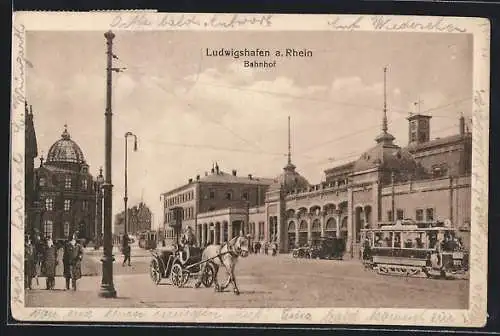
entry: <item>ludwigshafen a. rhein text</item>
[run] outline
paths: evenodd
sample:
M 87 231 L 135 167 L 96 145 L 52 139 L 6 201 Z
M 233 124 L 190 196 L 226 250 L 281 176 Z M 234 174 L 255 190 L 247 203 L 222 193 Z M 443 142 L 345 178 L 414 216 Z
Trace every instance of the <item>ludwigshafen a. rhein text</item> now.
M 289 57 L 305 58 L 312 57 L 313 55 L 312 51 L 307 49 L 301 49 L 289 48 L 273 50 L 262 48 L 246 48 L 242 49 L 230 48 L 219 48 L 215 49 L 209 48 L 205 48 L 205 56 L 210 57 L 226 57 L 236 59 L 243 59 L 242 64 L 245 68 L 272 68 L 276 67 L 277 62 L 276 58 L 291 58 Z

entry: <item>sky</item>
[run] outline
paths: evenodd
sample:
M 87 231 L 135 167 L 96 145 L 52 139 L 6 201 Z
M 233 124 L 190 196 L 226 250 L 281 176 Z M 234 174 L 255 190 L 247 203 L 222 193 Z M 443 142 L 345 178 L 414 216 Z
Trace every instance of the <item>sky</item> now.
M 160 194 L 186 183 L 189 179 L 210 170 L 214 161 L 226 172 L 236 169 L 241 176 L 277 177 L 285 166 L 288 147 L 287 117 L 291 117 L 292 160 L 298 171 L 314 185 L 324 179 L 324 169 L 356 159 L 372 145 L 381 128 L 383 100 L 383 68 L 387 66 L 387 97 L 389 132 L 395 136 L 397 145 L 405 146 L 408 141 L 408 114 L 419 110 L 414 102 L 420 101 L 420 111 L 431 116 L 431 138 L 457 134 L 460 113 L 470 118 L 472 107 L 472 37 L 465 34 L 358 32 L 199 32 L 165 31 L 160 32 L 117 32 L 114 40 L 115 66 L 127 69 L 113 76 L 113 214 L 123 211 L 124 175 L 124 135 L 128 130 L 138 135 L 138 152 L 132 152 L 133 142 L 129 146 L 128 183 L 129 205 L 143 201 L 153 210 L 155 226 L 163 220 Z M 27 71 L 27 101 L 32 105 L 40 155 L 46 155 L 51 145 L 60 138 L 65 123 L 72 138 L 80 145 L 94 177 L 104 162 L 104 130 L 106 45 L 103 32 L 27 32 L 26 59 L 33 65 Z M 251 69 L 243 67 L 243 58 L 206 57 L 205 50 L 222 48 L 309 49 L 314 53 L 311 58 L 279 58 L 274 69 Z

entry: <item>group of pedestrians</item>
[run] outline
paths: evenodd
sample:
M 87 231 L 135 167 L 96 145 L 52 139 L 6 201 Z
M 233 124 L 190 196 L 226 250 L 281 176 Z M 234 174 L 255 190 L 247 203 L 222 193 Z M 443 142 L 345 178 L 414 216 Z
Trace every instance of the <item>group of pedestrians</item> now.
M 51 290 L 55 289 L 56 268 L 59 263 L 58 258 L 58 253 L 59 247 L 55 245 L 51 237 L 41 239 L 39 235 L 35 234 L 33 238 L 26 236 L 24 245 L 25 255 L 24 263 L 25 289 L 32 290 L 32 283 L 35 278 L 38 283 L 38 277 L 42 276 L 46 277 L 46 289 Z M 63 275 L 65 279 L 65 289 L 70 290 L 70 285 L 73 290 L 77 290 L 77 281 L 82 277 L 81 267 L 81 263 L 83 256 L 83 248 L 77 240 L 77 234 L 75 233 L 63 244 L 63 255 L 62 259 L 63 265 Z
M 272 256 L 276 256 L 278 251 L 278 246 L 277 242 L 266 242 L 262 243 L 258 241 L 254 243 L 252 247 L 253 253 L 257 254 L 262 253 L 268 256 L 270 251 L 271 251 Z

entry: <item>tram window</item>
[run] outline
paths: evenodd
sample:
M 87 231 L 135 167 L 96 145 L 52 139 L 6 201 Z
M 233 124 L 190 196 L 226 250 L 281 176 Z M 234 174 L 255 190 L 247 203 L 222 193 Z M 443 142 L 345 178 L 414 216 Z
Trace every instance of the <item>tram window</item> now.
M 394 247 L 400 248 L 401 246 L 401 234 L 400 232 L 396 232 L 394 236 Z
M 387 247 L 392 247 L 392 234 L 391 232 L 389 233 L 384 234 L 384 239 L 383 237 L 384 242 L 384 246 Z

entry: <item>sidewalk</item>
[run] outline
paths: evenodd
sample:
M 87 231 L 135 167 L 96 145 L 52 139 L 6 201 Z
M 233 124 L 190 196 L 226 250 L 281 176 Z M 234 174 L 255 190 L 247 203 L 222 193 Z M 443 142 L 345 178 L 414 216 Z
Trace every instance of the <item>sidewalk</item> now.
M 28 307 L 88 307 L 96 308 L 101 307 L 123 307 L 140 308 L 149 307 L 137 298 L 123 297 L 119 296 L 115 299 L 108 299 L 99 297 L 98 294 L 100 288 L 101 280 L 101 276 L 83 276 L 77 283 L 77 291 L 69 290 L 65 290 L 65 279 L 62 277 L 56 277 L 56 281 L 55 290 L 45 290 L 45 278 L 39 278 L 40 287 L 35 284 L 32 290 L 26 291 L 25 300 L 25 305 Z M 124 275 L 115 276 L 114 280 L 117 285 L 122 283 L 132 276 Z

